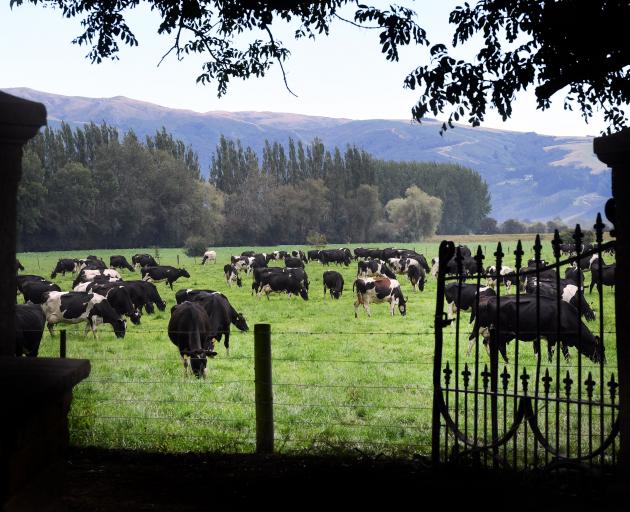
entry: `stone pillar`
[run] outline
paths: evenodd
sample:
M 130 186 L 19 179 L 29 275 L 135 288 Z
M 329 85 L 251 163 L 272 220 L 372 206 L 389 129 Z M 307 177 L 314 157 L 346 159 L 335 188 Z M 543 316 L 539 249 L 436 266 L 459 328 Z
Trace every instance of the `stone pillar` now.
M 615 221 L 616 250 L 615 303 L 616 325 L 616 339 L 618 366 L 620 414 L 620 464 L 623 472 L 630 473 L 630 316 L 628 312 L 628 299 L 630 292 L 630 129 L 625 129 L 613 135 L 596 138 L 594 142 L 594 151 L 598 158 L 612 169 L 612 193 L 614 201 L 614 211 L 607 211 L 607 216 Z
M 46 124 L 46 109 L 42 104 L 15 97 L 0 91 L 0 243 L 0 356 L 13 356 L 15 352 L 14 308 L 16 293 L 16 271 L 15 267 L 17 187 L 21 176 L 22 149 L 24 144 L 37 133 L 40 127 Z

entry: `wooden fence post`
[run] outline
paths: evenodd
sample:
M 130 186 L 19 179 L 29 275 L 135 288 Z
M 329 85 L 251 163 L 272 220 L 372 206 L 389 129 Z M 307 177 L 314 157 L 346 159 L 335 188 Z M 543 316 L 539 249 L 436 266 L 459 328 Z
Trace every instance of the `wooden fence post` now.
M 66 358 L 67 348 L 67 334 L 65 329 L 60 331 L 60 358 Z
M 273 453 L 274 449 L 273 393 L 272 386 L 271 334 L 270 324 L 255 324 L 254 328 L 255 384 L 256 430 L 256 451 L 260 454 L 268 454 Z

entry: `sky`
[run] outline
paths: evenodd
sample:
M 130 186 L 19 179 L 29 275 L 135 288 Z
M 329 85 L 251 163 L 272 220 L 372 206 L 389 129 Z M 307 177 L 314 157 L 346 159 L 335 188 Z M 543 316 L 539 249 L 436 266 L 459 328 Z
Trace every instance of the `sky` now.
M 277 65 L 266 77 L 232 81 L 225 96 L 218 98 L 215 86 L 197 84 L 195 79 L 201 71 L 202 59 L 194 55 L 179 62 L 173 54 L 157 65 L 173 43 L 172 37 L 156 35 L 159 17 L 144 6 L 129 13 L 126 18 L 139 43 L 138 47 L 122 47 L 118 60 L 92 64 L 85 57 L 90 48 L 71 44 L 72 39 L 81 33 L 80 18 L 64 19 L 59 11 L 29 4 L 10 9 L 8 0 L 0 3 L 0 88 L 25 87 L 63 95 L 94 97 L 124 96 L 165 106 L 204 112 L 217 110 L 232 111 L 269 111 L 354 119 L 411 119 L 411 109 L 418 99 L 419 93 L 403 89 L 403 80 L 412 69 L 429 61 L 426 48 L 414 46 L 403 49 L 399 63 L 386 62 L 378 44 L 378 31 L 364 30 L 339 22 L 333 25 L 330 36 L 297 41 L 292 38 L 293 28 L 281 26 L 274 30 L 276 39 L 282 40 L 292 52 L 285 66 L 289 85 L 297 97 L 286 90 Z M 604 127 L 602 115 L 597 115 L 587 125 L 577 112 L 563 110 L 563 94 L 555 94 L 552 108 L 544 112 L 537 111 L 533 92 L 528 91 L 517 97 L 512 118 L 504 123 L 495 112 L 490 112 L 483 127 L 569 136 L 599 135 Z M 461 0 L 421 0 L 410 2 L 400 0 L 400 4 L 409 4 L 418 14 L 418 22 L 426 29 L 431 43 L 450 42 L 453 27 L 448 25 L 448 14 Z M 469 50 L 460 50 L 462 58 L 471 56 Z M 381 1 L 370 4 L 388 6 Z

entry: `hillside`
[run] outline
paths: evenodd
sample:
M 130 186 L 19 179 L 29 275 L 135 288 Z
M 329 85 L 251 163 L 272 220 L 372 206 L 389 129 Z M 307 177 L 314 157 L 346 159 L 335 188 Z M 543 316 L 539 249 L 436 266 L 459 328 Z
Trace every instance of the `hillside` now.
M 173 109 L 123 97 L 103 98 L 72 97 L 46 93 L 25 88 L 2 89 L 8 93 L 44 103 L 48 109 L 49 123 L 53 126 L 61 121 L 77 126 L 91 121 L 99 123 L 104 121 L 117 127 L 123 132 L 131 127 L 141 138 L 165 126 L 173 135 L 192 145 L 199 155 L 203 171 L 206 175 L 211 156 L 221 134 L 242 140 L 243 145 L 255 148 L 260 154 L 264 140 L 286 142 L 289 137 L 307 142 L 318 136 L 329 147 L 353 144 L 363 148 L 379 159 L 430 161 L 457 163 L 477 170 L 488 183 L 492 195 L 493 215 L 500 221 L 513 216 L 520 219 L 539 220 L 559 217 L 568 222 L 582 219 L 591 220 L 610 195 L 610 172 L 592 154 L 592 139 L 583 137 L 557 137 L 481 128 L 472 128 L 461 125 L 442 136 L 438 133 L 439 123 L 428 119 L 421 125 L 402 120 L 353 120 L 268 112 L 230 112 L 216 111 L 203 113 Z

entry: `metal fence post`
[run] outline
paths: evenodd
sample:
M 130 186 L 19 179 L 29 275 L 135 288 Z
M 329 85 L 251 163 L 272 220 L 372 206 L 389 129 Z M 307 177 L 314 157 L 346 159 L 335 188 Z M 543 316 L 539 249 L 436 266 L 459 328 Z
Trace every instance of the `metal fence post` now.
M 273 453 L 274 449 L 273 393 L 272 386 L 271 336 L 271 326 L 267 324 L 255 324 L 254 328 L 255 384 L 256 430 L 256 452 L 262 454 Z
M 178 253 L 177 255 L 177 264 L 178 268 L 180 264 L 180 258 Z
M 60 331 L 60 358 L 66 358 L 67 346 L 66 330 L 65 329 Z

